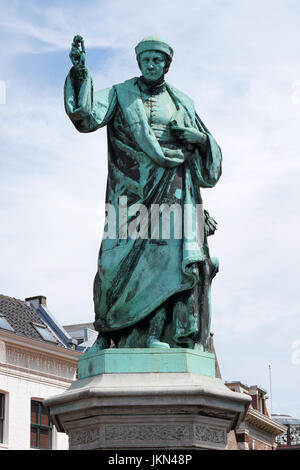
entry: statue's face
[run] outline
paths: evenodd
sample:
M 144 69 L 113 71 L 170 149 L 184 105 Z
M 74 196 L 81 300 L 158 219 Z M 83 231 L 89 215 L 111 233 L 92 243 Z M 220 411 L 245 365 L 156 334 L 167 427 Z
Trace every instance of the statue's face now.
M 140 67 L 142 72 L 143 76 L 147 81 L 152 82 L 159 80 L 164 73 L 165 65 L 165 55 L 157 51 L 146 51 L 141 54 L 139 60 Z

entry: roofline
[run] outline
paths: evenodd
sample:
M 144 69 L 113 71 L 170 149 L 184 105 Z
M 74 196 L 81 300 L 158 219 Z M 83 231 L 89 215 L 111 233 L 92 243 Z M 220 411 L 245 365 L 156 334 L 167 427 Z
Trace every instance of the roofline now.
M 266 391 L 268 390 L 266 390 L 261 387 L 257 385 L 253 385 L 249 386 L 249 389 L 251 389 L 255 388 L 259 391 L 264 393 L 265 394 L 269 393 Z
M 225 381 L 225 384 L 228 388 L 231 385 L 239 385 L 244 388 L 248 391 L 250 390 L 250 387 L 248 385 L 244 384 L 240 381 Z
M 83 323 L 76 323 L 67 325 L 63 325 L 63 328 L 71 328 L 75 327 L 82 328 L 89 328 L 88 324 L 89 325 L 93 327 L 92 328 L 96 331 L 93 326 L 93 322 L 87 322 Z
M 253 385 L 247 386 L 249 385 L 244 384 L 240 381 L 225 381 L 225 385 L 227 386 L 234 385 L 238 385 L 242 387 L 248 391 L 249 393 L 251 389 L 255 389 L 260 392 L 262 392 L 266 395 L 268 393 L 267 390 L 266 390 L 261 387 L 257 385 Z
M 82 352 L 53 344 L 46 341 L 42 341 L 24 336 L 15 332 L 11 332 L 7 330 L 0 329 L 0 340 L 5 342 L 12 346 L 19 346 L 24 348 L 29 348 L 36 351 L 45 353 L 46 352 L 50 353 L 52 356 L 56 356 L 72 361 L 77 361 L 78 357 L 82 356 Z
M 252 424 L 261 429 L 267 431 L 276 436 L 284 433 L 288 430 L 286 426 L 279 423 L 265 415 L 252 408 L 249 408 L 245 420 L 247 423 Z
M 46 305 L 40 304 L 38 308 L 34 308 L 36 307 L 30 303 L 31 308 L 33 308 L 39 316 L 60 341 L 65 345 L 72 345 L 77 346 L 77 341 L 72 338 L 64 328 L 63 328 L 52 314 Z

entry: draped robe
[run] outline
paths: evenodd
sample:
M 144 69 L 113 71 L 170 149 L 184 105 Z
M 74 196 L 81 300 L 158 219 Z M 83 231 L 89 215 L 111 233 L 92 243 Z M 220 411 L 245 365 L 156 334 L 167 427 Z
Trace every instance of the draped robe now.
M 86 68 L 86 75 L 77 87 L 70 74 L 66 77 L 65 88 L 65 108 L 69 117 L 79 132 L 88 133 L 107 125 L 108 157 L 108 170 L 106 196 L 106 204 L 111 204 L 119 215 L 120 202 L 125 196 L 128 212 L 125 220 L 116 217 L 116 238 L 103 238 L 98 259 L 98 269 L 94 284 L 95 329 L 105 333 L 131 327 L 150 314 L 174 294 L 191 289 L 199 283 L 199 270 L 194 269 L 196 263 L 206 262 L 209 258 L 209 253 L 206 236 L 200 237 L 196 229 L 194 236 L 188 237 L 184 228 L 202 204 L 200 188 L 213 188 L 221 176 L 222 153 L 217 143 L 196 113 L 193 102 L 189 97 L 168 83 L 167 89 L 176 106 L 176 120 L 178 125 L 197 129 L 207 135 L 207 144 L 204 148 L 196 145 L 189 150 L 181 144 L 174 148 L 166 148 L 158 141 L 149 124 L 143 104 L 137 78 L 131 79 L 107 89 L 95 92 L 90 74 Z M 121 228 L 137 220 L 137 216 L 130 209 L 140 204 L 147 208 L 149 214 L 154 204 L 180 204 L 182 211 L 182 238 L 175 237 L 155 239 L 143 237 L 133 239 L 125 235 Z M 191 212 L 184 218 L 187 206 Z

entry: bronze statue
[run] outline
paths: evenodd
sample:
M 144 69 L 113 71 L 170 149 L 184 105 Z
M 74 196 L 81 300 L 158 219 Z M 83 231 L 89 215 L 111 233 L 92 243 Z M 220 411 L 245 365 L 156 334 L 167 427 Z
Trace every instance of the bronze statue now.
M 90 73 L 85 64 L 86 54 L 83 38 L 75 36 L 70 54 L 73 66 L 65 81 L 65 106 L 67 114 L 79 132 L 88 133 L 107 125 L 108 153 L 108 171 L 106 196 L 107 214 L 113 214 L 114 236 L 104 236 L 99 253 L 98 268 L 94 283 L 95 329 L 100 332 L 92 350 L 101 350 L 109 347 L 112 339 L 118 348 L 185 348 L 209 350 L 210 324 L 210 284 L 218 269 L 218 260 L 210 257 L 206 238 L 216 230 L 216 223 L 203 208 L 200 188 L 213 188 L 221 176 L 222 153 L 218 145 L 195 111 L 193 101 L 186 95 L 165 81 L 173 56 L 173 48 L 160 38 L 148 37 L 141 41 L 135 49 L 141 75 L 101 91 L 95 91 Z M 165 218 L 178 211 L 174 227 L 167 235 L 159 228 Z M 156 223 L 154 236 L 150 221 Z M 111 223 L 108 216 L 107 224 Z

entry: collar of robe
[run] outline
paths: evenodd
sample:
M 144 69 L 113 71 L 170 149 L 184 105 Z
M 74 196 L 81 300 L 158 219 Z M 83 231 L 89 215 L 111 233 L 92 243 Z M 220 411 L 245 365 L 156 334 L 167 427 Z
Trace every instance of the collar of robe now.
M 164 76 L 162 77 L 157 81 L 153 83 L 150 83 L 145 80 L 143 76 L 140 76 L 138 80 L 138 85 L 141 91 L 149 95 L 157 95 L 164 92 L 166 89 L 166 83 L 164 79 Z

